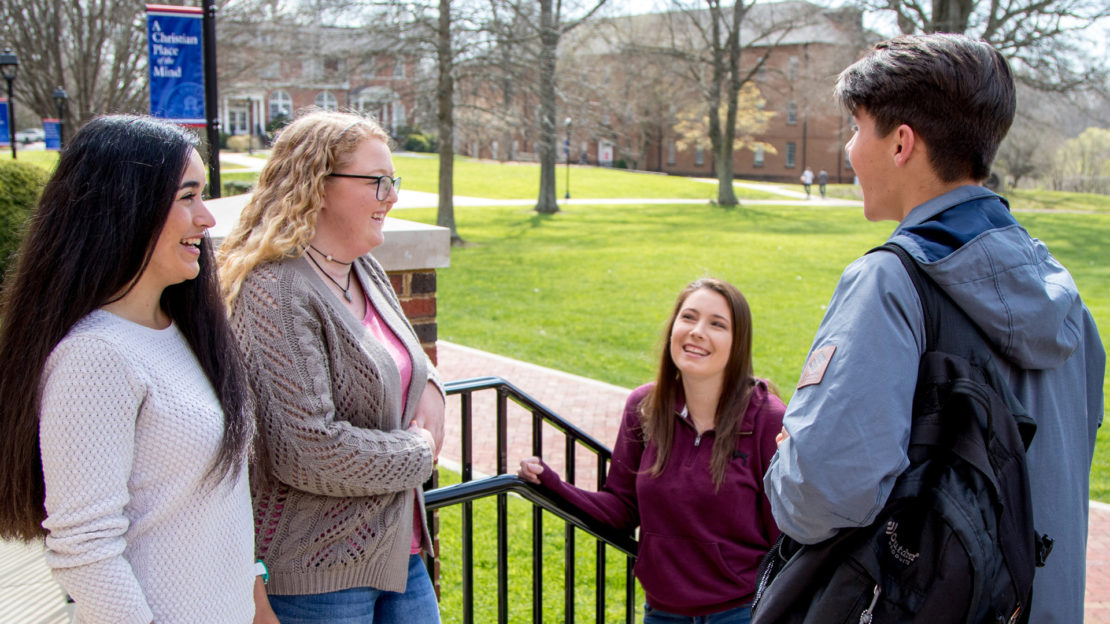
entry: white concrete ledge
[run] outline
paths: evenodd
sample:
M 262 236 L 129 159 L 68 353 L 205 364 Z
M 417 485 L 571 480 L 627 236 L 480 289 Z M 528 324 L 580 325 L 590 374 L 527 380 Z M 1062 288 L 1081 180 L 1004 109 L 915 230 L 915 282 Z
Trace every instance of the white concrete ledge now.
M 398 271 L 445 268 L 449 266 L 450 254 L 450 233 L 447 228 L 387 217 L 383 228 L 385 242 L 371 253 L 387 271 Z M 241 211 L 249 199 L 249 193 L 229 197 L 209 200 L 205 203 L 216 219 L 216 225 L 208 232 L 218 246 L 238 222 Z

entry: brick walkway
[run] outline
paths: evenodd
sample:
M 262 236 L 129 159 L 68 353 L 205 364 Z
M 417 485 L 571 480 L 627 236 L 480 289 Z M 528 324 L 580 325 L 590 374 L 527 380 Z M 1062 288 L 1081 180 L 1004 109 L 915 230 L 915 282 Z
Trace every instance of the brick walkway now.
M 438 368 L 445 380 L 457 380 L 475 377 L 496 376 L 503 378 L 585 431 L 607 446 L 615 441 L 621 411 L 630 390 L 441 341 L 437 343 Z M 1110 504 L 1091 503 L 1088 548 L 1085 622 L 1089 624 L 1110 624 Z M 524 410 L 510 410 L 511 431 L 509 436 L 508 465 L 512 473 L 522 457 L 531 455 L 530 442 L 531 422 Z M 475 422 L 474 440 L 489 442 L 477 445 L 475 459 L 476 469 L 489 474 L 495 472 L 493 428 L 491 424 Z M 448 402 L 447 440 L 459 440 L 458 403 L 457 399 Z M 561 456 L 561 441 L 545 433 L 545 457 Z M 446 444 L 443 452 L 444 464 L 448 465 L 459 457 L 458 442 Z M 475 414 L 492 407 L 492 399 L 475 394 Z M 591 468 L 580 459 L 577 463 L 580 484 Z

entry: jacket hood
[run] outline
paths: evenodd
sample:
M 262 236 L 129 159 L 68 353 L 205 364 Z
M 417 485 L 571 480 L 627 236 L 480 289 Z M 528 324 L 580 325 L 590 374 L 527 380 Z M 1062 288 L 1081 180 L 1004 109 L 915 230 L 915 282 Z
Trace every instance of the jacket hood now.
M 936 200 L 915 208 L 906 218 L 891 238 L 917 258 L 921 266 L 985 334 L 999 354 L 1023 369 L 1050 369 L 1061 365 L 1080 345 L 1083 305 L 1073 279 L 1042 242 L 1033 238 L 1011 217 L 1002 199 L 981 187 L 963 187 L 975 195 L 972 201 L 963 200 L 957 206 L 948 201 L 931 206 Z M 969 218 L 979 218 L 985 213 L 982 230 L 965 242 L 954 237 L 947 238 L 947 247 L 922 237 L 923 231 L 933 240 L 937 231 L 944 231 L 944 222 L 966 228 Z

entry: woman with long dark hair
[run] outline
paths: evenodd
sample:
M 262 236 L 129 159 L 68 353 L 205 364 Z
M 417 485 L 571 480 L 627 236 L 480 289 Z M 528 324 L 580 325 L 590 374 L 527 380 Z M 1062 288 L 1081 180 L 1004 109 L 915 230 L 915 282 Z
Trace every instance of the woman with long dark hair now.
M 6 284 L 0 315 L 0 536 L 30 541 L 45 538 L 47 565 L 75 603 L 77 622 L 252 622 L 256 597 L 263 601 L 259 616 L 266 615 L 265 594 L 256 575 L 246 461 L 253 430 L 238 352 L 227 322 L 207 231 L 215 222 L 202 199 L 206 173 L 193 136 L 171 124 L 138 115 L 97 117 L 72 137 L 42 195 Z
M 639 526 L 639 555 L 634 570 L 646 593 L 645 624 L 668 622 L 711 622 L 715 624 L 743 624 L 749 622 L 758 562 L 779 536 L 764 493 L 762 477 L 774 453 L 785 407 L 764 381 L 753 377 L 751 312 L 745 299 L 732 284 L 708 277 L 691 283 L 679 295 L 666 327 L 657 380 L 633 391 L 626 404 L 605 485 L 599 492 L 584 491 L 564 482 L 540 458 L 522 459 L 518 476 L 541 485 L 603 523 L 623 530 Z

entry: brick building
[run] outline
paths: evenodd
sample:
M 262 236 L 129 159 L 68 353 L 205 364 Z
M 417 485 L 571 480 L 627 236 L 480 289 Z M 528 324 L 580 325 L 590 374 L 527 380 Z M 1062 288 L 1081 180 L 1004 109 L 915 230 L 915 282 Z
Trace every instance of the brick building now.
M 692 20 L 708 18 L 708 11 L 682 12 L 675 11 L 608 19 L 576 32 L 574 38 L 561 44 L 560 68 L 591 68 L 574 82 L 583 86 L 576 94 L 573 85 L 563 85 L 570 117 L 584 120 L 570 140 L 580 158 L 584 151 L 589 162 L 619 161 L 623 154 L 631 154 L 638 168 L 675 174 L 714 177 L 716 164 L 710 147 L 685 146 L 675 127 L 681 110 L 703 106 L 698 83 L 690 79 L 691 67 L 678 57 L 683 53 L 705 52 L 693 49 L 700 41 Z M 854 177 L 842 151 L 849 136 L 850 119 L 843 115 L 831 97 L 836 75 L 863 54 L 874 37 L 862 27 L 862 13 L 856 8 L 827 9 L 804 1 L 752 5 L 745 17 L 741 31 L 741 68 L 755 70 L 752 79 L 764 101 L 763 109 L 775 112 L 765 130 L 754 137 L 771 149 L 742 149 L 735 151 L 733 165 L 736 177 L 796 182 L 805 168 L 828 171 L 831 181 L 851 182 Z M 635 111 L 626 104 L 633 99 L 639 102 Z M 678 53 L 666 53 L 666 46 L 674 46 Z
M 414 81 L 415 59 L 391 52 L 385 43 L 374 39 L 365 29 L 288 23 L 279 18 L 258 23 L 221 22 L 218 27 L 221 131 L 232 136 L 264 131 L 273 121 L 291 117 L 294 111 L 311 105 L 330 110 L 354 110 L 373 114 L 391 134 L 410 124 L 416 107 Z

